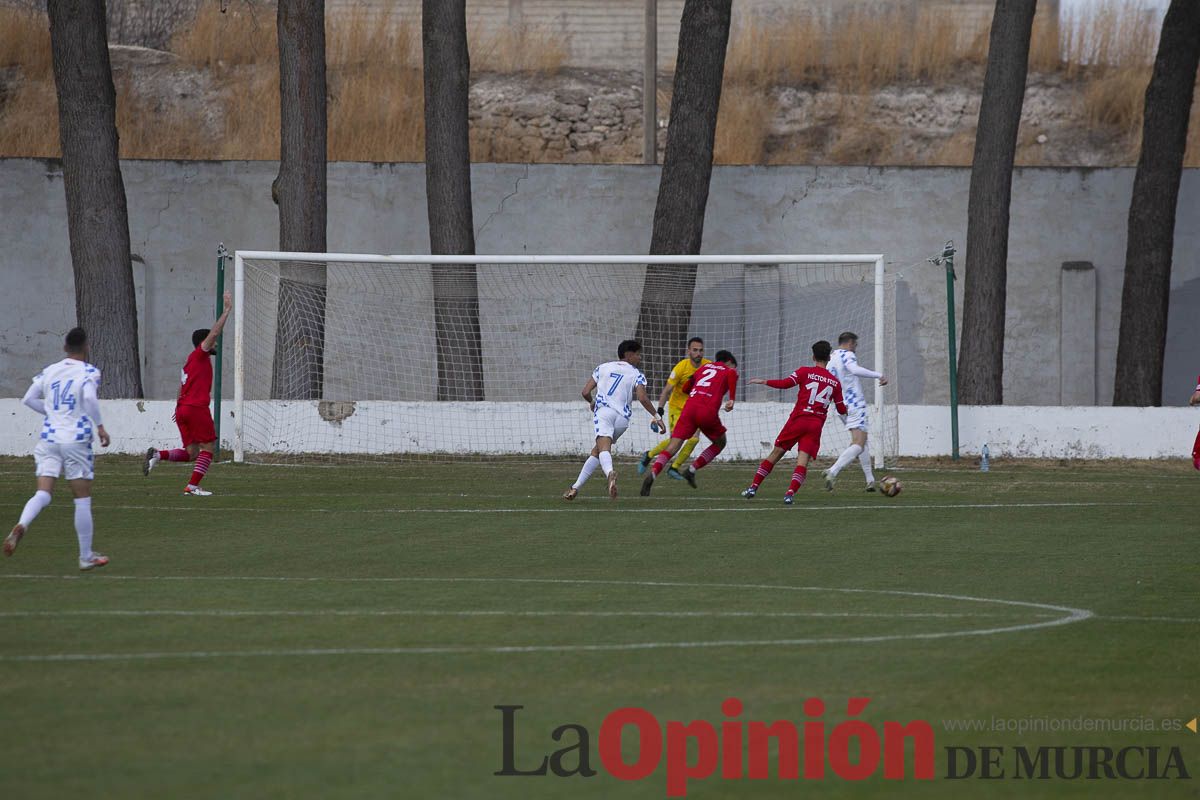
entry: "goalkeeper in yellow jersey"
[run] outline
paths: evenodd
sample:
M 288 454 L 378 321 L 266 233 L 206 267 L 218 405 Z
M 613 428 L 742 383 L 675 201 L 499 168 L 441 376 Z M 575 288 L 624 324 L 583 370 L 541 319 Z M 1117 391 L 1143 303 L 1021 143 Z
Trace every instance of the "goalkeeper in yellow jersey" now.
M 638 468 L 638 474 L 644 473 L 655 457 L 666 448 L 670 440 L 670 433 L 673 429 L 689 396 L 683 388 L 691 376 L 703 365 L 712 363 L 710 359 L 704 358 L 704 341 L 699 337 L 692 337 L 687 344 L 687 357 L 678 362 L 671 372 L 658 401 L 658 412 L 661 417 L 669 394 L 669 427 L 667 431 L 668 436 L 654 448 L 642 454 Z M 685 479 L 680 469 L 687 461 L 699 441 L 698 435 L 685 441 L 667 471 L 670 477 L 679 480 Z

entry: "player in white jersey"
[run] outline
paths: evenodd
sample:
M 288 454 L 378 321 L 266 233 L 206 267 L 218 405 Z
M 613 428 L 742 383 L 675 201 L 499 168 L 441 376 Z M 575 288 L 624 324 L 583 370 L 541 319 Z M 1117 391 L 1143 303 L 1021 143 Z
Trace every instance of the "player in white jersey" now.
M 858 337 L 855 333 L 847 331 L 839 334 L 838 349 L 833 351 L 827 369 L 837 377 L 842 385 L 843 396 L 848 410 L 845 423 L 851 437 L 851 444 L 839 457 L 832 467 L 823 473 L 825 488 L 832 491 L 837 477 L 841 470 L 857 457 L 862 467 L 866 481 L 866 491 L 876 491 L 868 443 L 867 403 L 861 384 L 860 378 L 878 379 L 880 386 L 887 386 L 888 380 L 883 374 L 863 367 L 858 364 L 856 353 Z
M 79 569 L 86 570 L 106 565 L 109 558 L 92 550 L 93 528 L 91 509 L 91 486 L 94 476 L 92 443 L 94 430 L 103 447 L 108 447 L 110 439 L 101 421 L 98 397 L 101 372 L 87 361 L 88 347 L 85 331 L 75 327 L 67 334 L 64 349 L 68 357 L 45 368 L 33 381 L 23 400 L 23 404 L 44 416 L 40 438 L 34 450 L 37 490 L 24 507 L 19 520 L 2 544 L 5 556 L 11 556 L 34 519 L 51 501 L 51 493 L 57 480 L 64 472 L 74 495 L 74 520 L 79 546 Z
M 609 496 L 614 500 L 617 496 L 617 475 L 612 462 L 611 448 L 628 427 L 632 412 L 632 402 L 635 397 L 652 417 L 652 427 L 661 432 L 665 430 L 661 417 L 657 414 L 646 393 L 646 378 L 638 368 L 641 361 L 641 343 L 635 340 L 624 340 L 618 347 L 619 360 L 603 363 L 596 368 L 580 393 L 593 413 L 595 444 L 583 466 L 577 480 L 563 495 L 565 500 L 572 501 L 599 465 L 608 479 Z

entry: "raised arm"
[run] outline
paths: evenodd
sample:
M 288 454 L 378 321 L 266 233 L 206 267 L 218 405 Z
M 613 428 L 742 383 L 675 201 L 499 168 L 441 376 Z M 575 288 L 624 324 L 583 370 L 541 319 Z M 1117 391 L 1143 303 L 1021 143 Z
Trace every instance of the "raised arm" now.
M 45 408 L 43 390 L 40 380 L 35 380 L 27 391 L 22 399 L 22 404 L 40 414 L 45 414 Z
M 887 385 L 888 381 L 882 373 L 865 368 L 858 364 L 856 357 L 849 357 L 844 362 L 845 368 L 853 375 L 864 378 L 878 379 L 881 385 Z
M 223 297 L 224 305 L 223 312 L 214 323 L 208 335 L 201 343 L 202 348 L 207 352 L 211 352 L 214 348 L 215 344 L 223 329 L 232 308 L 233 301 L 231 292 L 226 291 Z
M 793 375 L 780 379 L 770 379 L 752 378 L 749 382 L 755 385 L 765 385 L 772 388 L 781 389 L 790 388 L 797 385 L 796 377 Z
M 859 377 L 878 379 L 883 379 L 883 374 L 866 368 L 859 365 L 855 362 L 848 362 L 845 367 L 850 373 Z

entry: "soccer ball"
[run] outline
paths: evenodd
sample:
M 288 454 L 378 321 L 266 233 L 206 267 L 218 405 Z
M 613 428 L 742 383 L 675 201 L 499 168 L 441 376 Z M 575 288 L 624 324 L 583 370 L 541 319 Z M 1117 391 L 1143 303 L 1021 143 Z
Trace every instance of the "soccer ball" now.
M 886 476 L 881 482 L 881 491 L 885 496 L 894 497 L 900 493 L 902 489 L 902 485 L 899 480 L 892 476 Z

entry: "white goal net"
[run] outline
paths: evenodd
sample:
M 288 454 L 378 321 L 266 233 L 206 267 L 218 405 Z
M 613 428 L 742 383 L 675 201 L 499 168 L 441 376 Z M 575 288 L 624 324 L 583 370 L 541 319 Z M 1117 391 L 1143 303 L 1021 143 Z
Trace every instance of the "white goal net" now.
M 892 381 L 885 388 L 864 380 L 870 415 L 872 450 L 878 463 L 898 451 L 894 279 L 879 255 L 781 256 L 388 256 L 240 252 L 235 255 L 235 460 L 264 463 L 303 463 L 510 458 L 580 457 L 592 446 L 592 419 L 580 392 L 596 365 L 614 359 L 621 339 L 640 339 L 651 400 L 655 405 L 671 367 L 684 356 L 688 338 L 702 336 L 709 359 L 721 348 L 736 355 L 740 377 L 735 410 L 723 415 L 730 441 L 721 459 L 759 460 L 770 448 L 795 399 L 795 392 L 749 385 L 751 377 L 778 378 L 811 361 L 811 344 L 849 330 L 859 335 L 859 364 L 881 371 Z M 646 412 L 636 405 L 630 428 L 613 450 L 630 457 L 652 446 L 661 438 L 650 431 Z M 840 418 L 831 413 L 822 442 L 822 458 L 839 452 L 850 442 Z

